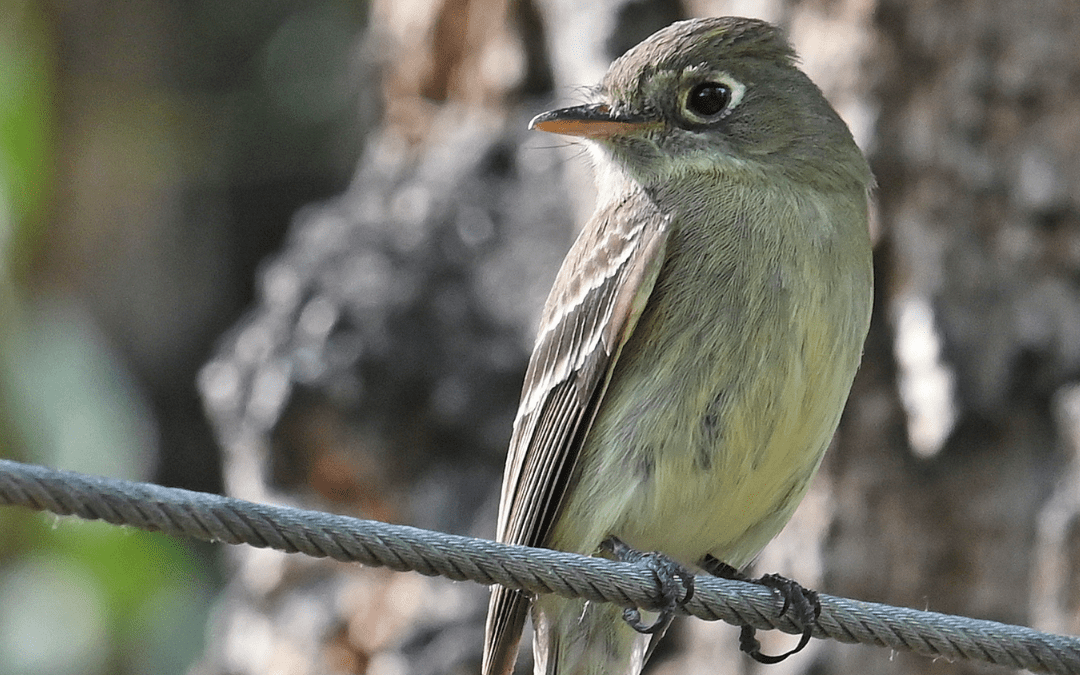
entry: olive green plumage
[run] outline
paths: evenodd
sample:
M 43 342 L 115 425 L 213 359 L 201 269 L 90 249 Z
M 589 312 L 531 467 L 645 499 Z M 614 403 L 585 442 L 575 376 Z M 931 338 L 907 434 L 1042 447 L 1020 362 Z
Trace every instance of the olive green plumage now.
M 659 551 L 690 567 L 710 555 L 739 568 L 749 562 L 785 524 L 806 490 L 837 425 L 861 354 L 870 316 L 872 285 L 867 213 L 871 174 L 850 133 L 813 83 L 795 67 L 793 51 L 775 27 L 756 20 L 723 18 L 679 22 L 653 35 L 611 65 L 591 104 L 545 113 L 534 120 L 535 128 L 584 137 L 596 164 L 598 208 L 565 259 L 544 311 L 508 455 L 499 520 L 499 540 L 591 554 L 612 534 L 636 549 Z M 494 589 L 489 617 L 484 672 L 489 675 L 510 671 L 524 618 L 532 606 L 537 673 L 572 675 L 639 672 L 650 643 L 620 620 L 620 608 Z

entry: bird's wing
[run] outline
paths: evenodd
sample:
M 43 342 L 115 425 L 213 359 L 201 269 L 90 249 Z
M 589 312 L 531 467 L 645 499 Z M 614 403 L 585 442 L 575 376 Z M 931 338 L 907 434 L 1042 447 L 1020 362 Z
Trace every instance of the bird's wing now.
M 567 482 L 620 350 L 637 322 L 662 266 L 670 221 L 643 193 L 637 193 L 596 212 L 567 255 L 545 307 L 538 337 L 529 365 L 505 468 L 498 522 L 498 541 L 543 547 L 564 495 Z M 483 675 L 503 675 L 511 673 L 530 599 L 523 593 L 495 586 L 490 600 L 485 639 Z

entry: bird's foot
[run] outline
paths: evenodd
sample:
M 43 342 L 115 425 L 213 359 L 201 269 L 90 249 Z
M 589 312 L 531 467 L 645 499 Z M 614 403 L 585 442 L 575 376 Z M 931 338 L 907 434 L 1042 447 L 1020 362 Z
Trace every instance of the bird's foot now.
M 734 568 L 711 556 L 706 556 L 701 566 L 708 573 L 721 578 L 744 581 L 767 587 L 777 592 L 783 600 L 783 605 L 780 611 L 781 616 L 792 609 L 792 620 L 804 628 L 798 645 L 786 653 L 773 656 L 762 654 L 760 642 L 755 637 L 756 629 L 749 625 L 742 626 L 740 636 L 740 650 L 746 653 L 755 660 L 764 664 L 775 664 L 800 651 L 808 644 L 812 636 L 812 628 L 820 614 L 821 606 L 817 592 L 803 587 L 795 581 L 776 574 L 768 574 L 756 579 L 751 579 Z
M 655 552 L 642 552 L 632 548 L 616 537 L 610 535 L 601 545 L 601 550 L 610 553 L 615 560 L 644 566 L 653 572 L 659 584 L 666 606 L 660 610 L 660 614 L 654 622 L 646 623 L 642 620 L 640 608 L 628 608 L 624 610 L 623 617 L 624 621 L 637 632 L 645 634 L 663 634 L 674 618 L 676 609 L 690 600 L 694 592 L 694 575 L 663 553 Z

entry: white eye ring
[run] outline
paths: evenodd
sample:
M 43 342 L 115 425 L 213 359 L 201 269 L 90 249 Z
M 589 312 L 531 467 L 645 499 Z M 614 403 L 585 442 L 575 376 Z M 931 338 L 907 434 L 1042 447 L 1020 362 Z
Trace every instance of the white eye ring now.
M 693 79 L 693 83 L 687 86 L 682 97 L 682 112 L 689 121 L 698 124 L 705 124 L 717 121 L 733 109 L 742 100 L 746 87 L 726 73 L 719 72 L 703 77 L 699 75 Z

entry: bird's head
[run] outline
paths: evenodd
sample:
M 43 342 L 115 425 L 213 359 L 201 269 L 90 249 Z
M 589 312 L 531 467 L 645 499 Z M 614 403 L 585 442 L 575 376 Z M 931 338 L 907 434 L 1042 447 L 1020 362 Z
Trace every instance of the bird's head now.
M 542 113 L 532 121 L 531 128 L 585 138 L 602 159 L 610 159 L 645 187 L 660 185 L 680 175 L 700 172 L 771 179 L 779 173 L 797 182 L 841 188 L 870 184 L 870 172 L 848 129 L 813 82 L 796 67 L 794 51 L 777 28 L 760 20 L 725 17 L 682 21 L 662 29 L 613 62 L 589 104 Z

